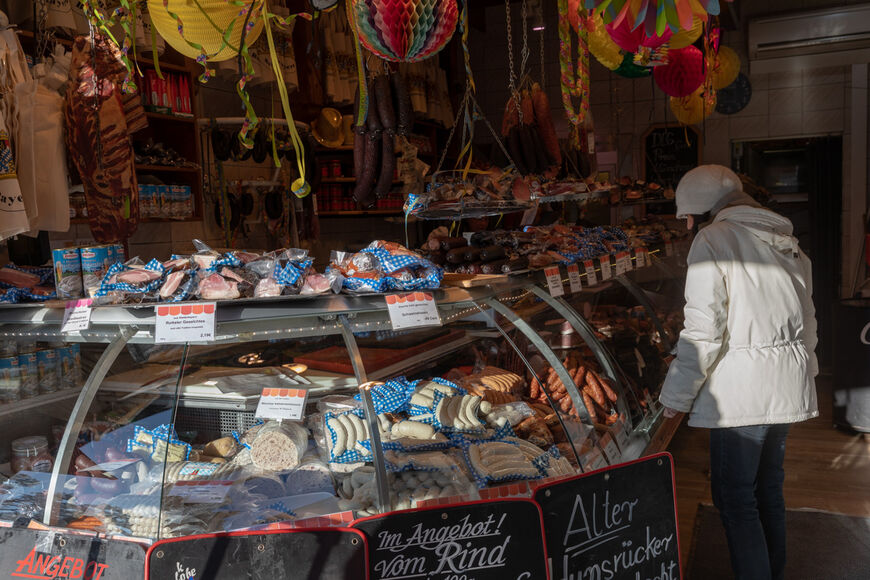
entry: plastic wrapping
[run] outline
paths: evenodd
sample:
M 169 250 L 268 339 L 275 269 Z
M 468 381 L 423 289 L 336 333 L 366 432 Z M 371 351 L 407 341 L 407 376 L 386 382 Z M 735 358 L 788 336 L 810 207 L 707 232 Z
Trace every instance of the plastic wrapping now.
M 354 293 L 425 290 L 438 288 L 443 277 L 443 270 L 439 267 L 399 244 L 377 240 L 359 252 L 352 254 L 341 252 L 332 252 L 327 272 L 337 271 L 344 277 L 343 286 L 344 290 Z
M 258 468 L 270 471 L 280 471 L 292 469 L 298 466 L 308 446 L 308 431 L 298 423 L 270 421 L 261 428 L 251 445 L 251 461 Z

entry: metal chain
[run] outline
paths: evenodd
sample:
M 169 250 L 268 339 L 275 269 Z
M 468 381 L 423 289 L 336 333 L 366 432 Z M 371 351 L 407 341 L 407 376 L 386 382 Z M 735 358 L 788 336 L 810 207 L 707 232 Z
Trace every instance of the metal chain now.
M 471 92 L 470 89 L 470 83 L 467 82 L 465 94 L 461 104 L 458 108 L 455 120 L 451 128 L 444 146 L 441 157 L 432 176 L 440 172 L 447 155 L 449 147 L 454 135 L 457 126 L 458 126 L 463 113 L 467 107 Z
M 520 123 L 522 120 L 522 113 L 519 93 L 516 86 L 516 79 L 513 55 L 512 34 L 512 30 L 510 6 L 510 0 L 505 0 L 506 23 L 509 66 L 509 89 L 511 98 L 513 98 L 518 114 Z
M 528 43 L 527 9 L 527 4 L 526 0 L 522 0 L 521 4 L 522 12 L 523 38 L 521 53 L 520 79 L 524 78 L 526 71 L 527 62 L 530 54 Z
M 540 55 L 540 84 L 543 89 L 546 85 L 545 84 L 545 61 L 544 38 L 544 30 L 539 31 Z

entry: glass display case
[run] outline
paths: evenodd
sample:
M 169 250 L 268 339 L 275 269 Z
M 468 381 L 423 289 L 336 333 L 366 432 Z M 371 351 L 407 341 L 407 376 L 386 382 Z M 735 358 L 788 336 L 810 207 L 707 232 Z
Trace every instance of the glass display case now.
M 0 430 L 8 443 L 0 453 L 0 526 L 56 528 L 145 541 L 219 531 L 290 526 L 308 518 L 351 512 L 356 516 L 484 497 L 495 487 L 514 495 L 528 494 L 530 482 L 593 469 L 640 456 L 656 416 L 651 375 L 669 348 L 654 308 L 637 302 L 634 292 L 646 292 L 627 276 L 563 298 L 553 298 L 533 275 L 508 278 L 496 285 L 433 291 L 442 325 L 394 331 L 384 295 L 332 296 L 295 300 L 218 302 L 214 340 L 206 343 L 155 344 L 155 306 L 95 307 L 87 330 L 61 334 L 63 309 L 23 306 L 0 308 L 0 338 L 9 357 L 26 357 L 35 342 L 38 356 L 50 347 L 63 363 L 50 371 L 37 366 L 37 386 L 0 406 Z M 23 373 L 3 375 L 4 392 L 25 391 Z M 631 363 L 640 351 L 648 369 L 639 377 Z

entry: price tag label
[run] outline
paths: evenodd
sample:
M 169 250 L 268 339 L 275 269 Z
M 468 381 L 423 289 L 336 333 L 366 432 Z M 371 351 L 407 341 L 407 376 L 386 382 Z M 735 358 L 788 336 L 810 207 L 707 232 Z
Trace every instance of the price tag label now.
M 169 494 L 171 496 L 181 497 L 184 503 L 204 504 L 217 503 L 223 502 L 227 495 L 234 481 L 216 480 L 214 481 L 177 481 L 173 486 Z
M 155 343 L 161 344 L 210 341 L 214 339 L 215 331 L 215 320 L 216 304 L 212 302 L 178 305 L 161 305 L 155 306 L 155 316 L 156 320 L 155 333 Z
M 548 287 L 550 294 L 554 297 L 559 297 L 564 295 L 564 289 L 558 267 L 554 266 L 554 267 L 545 268 L 544 272 L 545 274 Z
M 92 299 L 80 299 L 82 300 L 68 301 L 66 304 L 61 329 L 62 333 L 87 330 L 89 326 L 92 309 L 91 310 Z
M 626 266 L 625 255 L 624 253 L 620 253 L 616 255 L 615 266 L 615 275 L 618 276 L 625 274 L 626 270 Z
M 635 251 L 636 257 L 636 267 L 641 268 L 646 266 L 646 251 L 643 249 L 639 249 Z
M 584 465 L 584 472 L 592 471 L 609 466 L 602 453 L 598 448 L 594 448 L 586 454 L 586 461 Z
M 587 278 L 587 286 L 591 287 L 597 285 L 598 281 L 596 271 L 592 260 L 587 260 L 583 262 L 585 271 Z
M 263 388 L 256 412 L 254 417 L 266 419 L 302 420 L 306 403 L 308 391 L 303 389 Z
M 623 259 L 625 270 L 626 272 L 630 271 L 634 269 L 631 254 L 631 252 L 623 252 Z
M 613 438 L 609 434 L 605 434 L 601 440 L 603 450 L 609 464 L 613 465 L 619 463 L 621 459 L 621 454 L 617 445 Z
M 604 257 L 600 258 L 600 265 L 602 282 L 608 280 L 612 278 L 612 273 L 610 260 L 608 255 Z
M 441 326 L 441 320 L 434 297 L 430 292 L 412 292 L 403 294 L 393 294 L 385 297 L 393 330 L 429 326 Z
M 570 264 L 567 268 L 570 289 L 571 293 L 575 293 L 580 292 L 582 288 L 580 275 L 578 266 L 575 264 Z
M 668 241 L 666 242 L 665 243 L 665 252 L 667 257 L 670 257 L 674 255 L 674 246 L 672 242 Z
M 139 458 L 131 458 L 129 459 L 125 459 L 107 462 L 99 464 L 79 470 L 88 472 L 93 471 L 110 472 L 127 467 L 142 460 Z
M 625 424 L 622 420 L 618 420 L 610 427 L 610 432 L 616 441 L 621 450 L 625 451 L 629 444 L 629 439 L 625 425 Z

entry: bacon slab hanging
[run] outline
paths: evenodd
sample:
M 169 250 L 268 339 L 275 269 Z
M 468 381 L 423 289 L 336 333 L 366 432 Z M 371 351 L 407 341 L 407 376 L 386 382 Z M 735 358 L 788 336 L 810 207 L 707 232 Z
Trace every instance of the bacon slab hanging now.
M 71 85 L 65 110 L 65 119 L 67 126 L 67 147 L 84 185 L 89 223 L 94 239 L 100 243 L 118 242 L 129 238 L 137 229 L 139 218 L 138 191 L 132 144 L 129 135 L 130 130 L 125 113 L 125 104 L 131 112 L 138 109 L 130 104 L 130 99 L 121 95 L 120 88 L 125 72 L 119 50 L 98 34 L 94 34 L 96 48 L 87 37 L 78 37 L 74 43 L 70 73 Z M 145 118 L 136 114 L 136 127 Z

